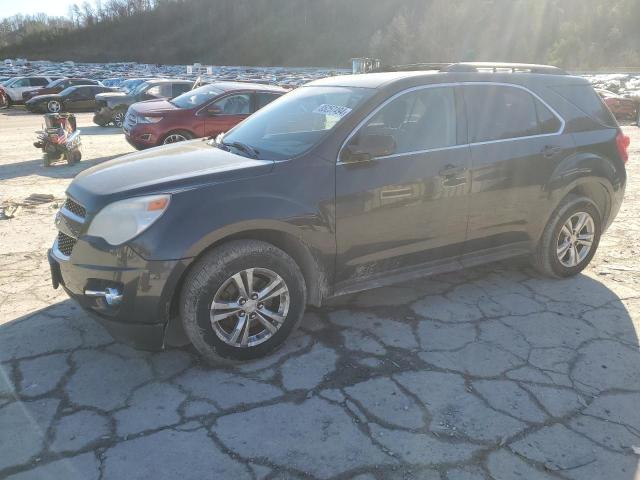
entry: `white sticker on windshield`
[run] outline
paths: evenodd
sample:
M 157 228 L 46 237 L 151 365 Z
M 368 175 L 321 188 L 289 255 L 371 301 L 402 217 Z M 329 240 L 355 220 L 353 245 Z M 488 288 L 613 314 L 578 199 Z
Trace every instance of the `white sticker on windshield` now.
M 312 113 L 323 114 L 329 116 L 336 116 L 340 118 L 345 116 L 350 113 L 352 109 L 347 107 L 335 105 L 327 104 L 322 104 L 315 109 Z

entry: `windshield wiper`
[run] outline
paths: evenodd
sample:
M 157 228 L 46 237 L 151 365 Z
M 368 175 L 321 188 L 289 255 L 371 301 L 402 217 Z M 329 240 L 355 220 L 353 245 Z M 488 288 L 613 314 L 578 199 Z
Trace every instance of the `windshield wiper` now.
M 246 153 L 253 158 L 258 158 L 259 154 L 259 151 L 249 145 L 236 141 L 227 143 L 223 141 L 218 145 L 223 145 L 227 147 L 232 147 L 242 151 Z

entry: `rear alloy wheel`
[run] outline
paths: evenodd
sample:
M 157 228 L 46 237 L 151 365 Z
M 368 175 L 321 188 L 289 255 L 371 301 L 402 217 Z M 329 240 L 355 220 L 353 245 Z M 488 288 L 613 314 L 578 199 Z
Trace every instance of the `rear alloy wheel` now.
M 268 243 L 252 240 L 239 240 L 230 242 L 216 248 L 202 258 L 194 265 L 186 279 L 181 295 L 180 310 L 184 329 L 195 348 L 208 360 L 213 363 L 255 359 L 271 353 L 281 345 L 301 320 L 306 302 L 305 282 L 297 265 L 285 252 Z
M 572 196 L 565 199 L 552 215 L 546 227 L 533 260 L 534 266 L 541 272 L 549 276 L 559 278 L 572 276 L 581 272 L 589 263 L 595 254 L 601 236 L 601 215 L 595 204 L 587 197 Z
M 47 104 L 47 109 L 49 113 L 59 113 L 61 110 L 61 105 L 59 101 L 55 100 L 50 100 Z
M 114 125 L 117 127 L 122 127 L 124 123 L 125 115 L 125 113 L 121 111 L 117 111 L 119 112 L 114 113 L 113 118 L 112 120 Z
M 190 138 L 192 137 L 185 132 L 172 132 L 165 137 L 162 143 L 165 145 L 184 141 L 192 139 Z

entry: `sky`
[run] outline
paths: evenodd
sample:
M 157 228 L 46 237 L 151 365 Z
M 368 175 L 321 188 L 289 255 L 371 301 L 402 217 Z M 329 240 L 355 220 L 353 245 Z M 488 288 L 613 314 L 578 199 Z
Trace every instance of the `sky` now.
M 45 13 L 54 16 L 66 16 L 70 5 L 77 2 L 69 0 L 0 0 L 0 19 L 18 14 L 26 14 Z

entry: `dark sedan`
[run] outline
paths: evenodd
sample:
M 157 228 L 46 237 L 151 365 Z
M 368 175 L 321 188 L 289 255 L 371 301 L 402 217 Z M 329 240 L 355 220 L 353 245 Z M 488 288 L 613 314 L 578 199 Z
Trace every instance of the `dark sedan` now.
M 32 112 L 44 112 L 55 113 L 73 111 L 93 111 L 96 105 L 95 96 L 101 93 L 112 92 L 116 89 L 101 86 L 85 85 L 67 88 L 58 94 L 43 95 L 34 97 L 25 103 L 27 109 Z
M 42 95 L 59 93 L 68 88 L 73 86 L 86 85 L 101 86 L 100 81 L 84 78 L 62 78 L 50 82 L 46 87 L 24 92 L 22 96 L 25 102 L 34 97 Z

